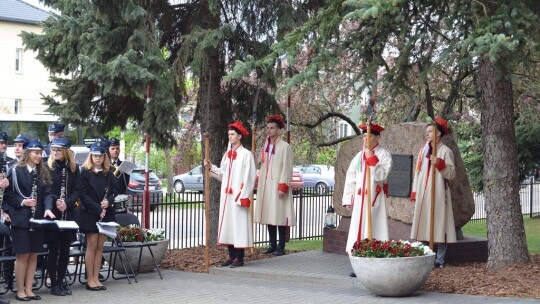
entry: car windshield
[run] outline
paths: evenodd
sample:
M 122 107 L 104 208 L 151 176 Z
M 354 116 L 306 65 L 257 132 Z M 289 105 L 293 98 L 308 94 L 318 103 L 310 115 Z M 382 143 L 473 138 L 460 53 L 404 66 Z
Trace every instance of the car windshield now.
M 130 176 L 133 179 L 138 180 L 143 179 L 144 181 L 144 170 L 133 170 Z M 151 171 L 150 170 L 149 177 L 151 179 L 158 179 L 157 175 Z

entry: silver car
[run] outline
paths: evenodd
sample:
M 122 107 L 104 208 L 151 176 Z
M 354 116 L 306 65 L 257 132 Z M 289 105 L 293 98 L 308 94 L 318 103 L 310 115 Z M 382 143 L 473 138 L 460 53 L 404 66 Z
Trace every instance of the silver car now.
M 305 188 L 313 188 L 319 194 L 327 194 L 331 188 L 335 187 L 334 172 L 334 166 L 320 165 L 314 164 L 316 165 L 298 166 L 294 167 L 294 170 L 299 172 L 302 174 L 304 185 L 304 190 L 308 190 Z
M 200 165 L 185 173 L 174 176 L 173 179 L 174 191 L 178 193 L 182 193 L 187 190 L 198 191 L 204 191 L 203 176 L 204 172 L 201 165 Z

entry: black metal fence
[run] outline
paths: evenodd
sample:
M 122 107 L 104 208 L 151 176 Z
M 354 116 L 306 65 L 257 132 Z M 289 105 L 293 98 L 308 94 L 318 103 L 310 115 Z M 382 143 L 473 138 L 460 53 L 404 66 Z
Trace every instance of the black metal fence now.
M 204 194 L 197 192 L 187 192 L 183 193 L 165 193 L 162 198 L 151 198 L 151 201 L 160 201 L 160 204 L 151 205 L 150 226 L 154 228 L 164 228 L 166 237 L 170 239 L 169 248 L 174 249 L 189 248 L 205 244 L 205 217 Z M 332 203 L 332 189 L 326 194 L 318 194 L 315 189 L 304 188 L 302 192 L 293 195 L 295 211 L 297 218 L 297 225 L 292 227 L 290 231 L 290 239 L 295 240 L 317 239 L 323 237 L 324 219 L 327 209 Z M 522 214 L 532 216 L 540 214 L 540 183 L 530 181 L 521 185 L 520 192 Z M 486 219 L 485 205 L 483 195 L 474 193 L 475 213 L 470 221 L 482 221 Z M 254 224 L 254 244 L 263 244 L 268 242 L 266 225 Z M 141 205 L 131 206 L 131 211 L 141 218 Z M 142 202 L 142 197 L 138 197 L 132 201 Z M 341 217 L 337 216 L 337 225 Z
M 205 205 L 204 194 L 197 192 L 187 192 L 183 193 L 164 193 L 162 199 L 152 197 L 150 201 L 160 201 L 160 204 L 151 204 L 150 228 L 165 228 L 165 236 L 170 239 L 169 248 L 176 249 L 193 247 L 205 244 Z M 295 212 L 297 219 L 297 225 L 290 228 L 290 240 L 300 240 L 321 238 L 323 234 L 324 220 L 327 208 L 332 204 L 332 189 L 326 194 L 319 194 L 313 189 L 304 188 L 302 192 L 293 195 Z M 254 224 L 254 244 L 265 244 L 268 240 L 266 225 Z M 141 205 L 132 205 L 130 210 L 141 219 Z M 142 197 L 136 197 L 133 201 L 142 202 Z M 339 224 L 339 216 L 337 216 L 337 224 Z
M 534 182 L 533 179 L 530 179 L 521 184 L 519 193 L 520 195 L 520 199 L 522 214 L 531 217 L 540 214 L 540 182 Z M 475 208 L 475 212 L 471 220 L 472 221 L 482 221 L 486 219 L 485 202 L 484 198 L 482 193 L 474 193 Z

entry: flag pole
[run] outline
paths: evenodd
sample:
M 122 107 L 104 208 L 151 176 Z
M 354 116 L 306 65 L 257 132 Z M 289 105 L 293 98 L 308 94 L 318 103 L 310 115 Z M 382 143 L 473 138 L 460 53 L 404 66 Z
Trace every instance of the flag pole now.
M 253 155 L 255 159 L 256 153 L 256 121 L 257 105 L 259 96 L 260 88 L 258 84 L 258 78 L 257 80 L 257 90 L 255 100 L 252 109 L 252 135 L 251 150 L 253 154 Z M 252 232 L 254 235 L 254 206 L 255 202 L 254 197 L 254 191 L 252 191 L 251 196 L 251 201 L 252 203 L 250 207 L 251 219 L 251 226 Z M 254 255 L 256 251 L 254 247 L 251 247 L 251 254 Z
M 430 233 L 429 246 L 432 251 L 434 247 L 434 228 L 435 206 L 436 183 L 435 176 L 436 171 L 435 168 L 435 163 L 430 161 L 431 166 L 430 167 L 431 173 L 430 171 L 431 177 L 431 191 L 430 226 Z M 432 156 L 437 156 L 437 142 L 438 138 L 437 133 L 438 131 L 436 122 L 434 120 L 433 125 L 433 140 L 431 144 L 432 146 Z

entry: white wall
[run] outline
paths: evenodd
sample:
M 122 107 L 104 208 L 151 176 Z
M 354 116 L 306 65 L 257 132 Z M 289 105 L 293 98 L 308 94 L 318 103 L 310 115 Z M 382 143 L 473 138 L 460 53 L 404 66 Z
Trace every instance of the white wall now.
M 0 21 L 0 114 L 14 114 L 14 100 L 18 99 L 22 100 L 21 107 L 18 113 L 25 114 L 36 114 L 43 113 L 46 108 L 42 103 L 41 94 L 50 95 L 54 86 L 49 80 L 49 73 L 39 61 L 35 59 L 36 53 L 29 50 L 24 50 L 22 38 L 18 36 L 22 31 L 41 33 L 41 27 L 34 25 L 15 23 Z M 23 48 L 22 64 L 22 68 L 21 72 L 16 72 L 15 68 L 16 48 Z

